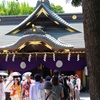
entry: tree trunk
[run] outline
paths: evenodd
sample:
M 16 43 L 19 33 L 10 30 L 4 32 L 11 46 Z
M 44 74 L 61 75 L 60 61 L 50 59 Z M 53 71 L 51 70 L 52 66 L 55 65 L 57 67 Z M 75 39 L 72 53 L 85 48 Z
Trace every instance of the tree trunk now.
M 86 50 L 87 64 L 89 72 L 89 84 L 90 96 L 91 100 L 100 100 L 100 0 L 82 0 L 83 11 L 84 23 L 83 21 L 84 25 L 84 32 L 85 42 Z

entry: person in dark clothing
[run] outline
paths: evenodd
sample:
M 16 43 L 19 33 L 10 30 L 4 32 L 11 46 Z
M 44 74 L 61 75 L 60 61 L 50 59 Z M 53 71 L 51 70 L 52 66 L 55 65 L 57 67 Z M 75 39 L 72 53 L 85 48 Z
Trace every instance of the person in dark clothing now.
M 69 87 L 67 87 L 64 85 L 62 80 L 60 79 L 59 78 L 60 85 L 63 89 L 64 93 L 64 97 L 63 100 L 69 100 Z
M 45 77 L 45 81 L 50 81 L 51 79 L 51 77 L 49 75 Z
M 53 75 L 53 76 L 57 76 L 57 78 L 60 74 L 61 73 L 57 70 L 54 70 Z
M 68 79 L 67 75 L 65 78 L 64 76 L 64 81 L 63 85 L 65 86 L 67 91 L 66 90 L 67 96 L 66 94 L 67 100 L 70 100 L 70 88 L 67 83 L 66 80 Z

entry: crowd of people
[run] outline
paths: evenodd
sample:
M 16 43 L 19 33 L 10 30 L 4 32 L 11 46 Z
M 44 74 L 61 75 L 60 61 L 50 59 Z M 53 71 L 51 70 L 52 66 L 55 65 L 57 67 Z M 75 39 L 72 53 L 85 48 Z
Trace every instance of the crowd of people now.
M 0 77 L 0 100 L 80 100 L 80 95 L 81 81 L 78 75 L 76 74 L 75 76 L 71 75 L 70 76 L 66 76 L 63 74 L 60 75 L 59 71 L 58 70 L 54 70 L 53 75 L 54 76 L 49 76 L 49 75 L 44 78 L 39 74 L 38 73 L 34 75 L 33 79 L 29 74 L 26 75 L 24 80 L 22 80 L 18 77 L 19 78 L 14 78 L 14 77 L 10 75 L 8 78 L 4 78 Z

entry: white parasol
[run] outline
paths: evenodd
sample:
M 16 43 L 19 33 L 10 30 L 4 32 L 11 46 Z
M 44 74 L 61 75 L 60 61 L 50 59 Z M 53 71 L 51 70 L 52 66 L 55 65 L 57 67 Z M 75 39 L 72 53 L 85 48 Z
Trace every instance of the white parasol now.
M 32 73 L 30 72 L 26 72 L 22 75 L 24 76 L 28 76 L 27 75 L 31 76 Z
M 21 76 L 21 73 L 17 72 L 13 72 L 9 75 L 14 76 Z
M 3 76 L 7 76 L 9 75 L 5 72 L 0 72 L 0 75 Z

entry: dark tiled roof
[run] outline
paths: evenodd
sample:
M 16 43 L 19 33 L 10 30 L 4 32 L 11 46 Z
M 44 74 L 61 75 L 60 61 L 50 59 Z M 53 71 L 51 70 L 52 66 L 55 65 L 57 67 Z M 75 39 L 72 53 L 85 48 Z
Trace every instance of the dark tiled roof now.
M 76 27 L 79 31 L 82 31 L 82 33 L 69 33 L 67 32 L 66 34 L 66 31 L 60 29 L 56 29 L 54 28 L 53 30 L 53 27 L 51 32 L 51 29 L 49 28 L 45 31 L 49 33 L 49 34 L 57 39 L 63 43 L 67 43 L 73 45 L 75 49 L 76 48 L 85 48 L 84 41 L 84 36 L 83 27 L 83 23 L 70 23 L 71 25 Z M 20 37 L 24 35 L 22 34 L 10 35 L 6 35 L 4 34 L 8 32 L 16 26 L 17 25 L 2 25 L 4 26 L 0 26 L 0 46 L 11 45 L 13 43 L 14 43 L 19 40 Z
M 29 35 L 25 35 L 20 38 L 19 39 L 19 40 L 14 43 L 10 44 L 11 45 L 2 46 L 1 45 L 0 50 L 14 50 L 18 49 L 21 45 L 29 41 L 41 41 L 48 44 L 52 47 L 57 50 L 58 49 L 68 49 L 73 48 L 73 45 L 68 44 L 64 44 L 62 43 L 58 40 L 57 40 L 53 37 L 47 34 L 44 35 L 40 34 L 27 34 Z
M 67 31 L 68 29 L 73 31 L 72 32 L 81 32 L 79 31 L 73 27 L 69 24 L 63 19 L 51 10 L 43 4 L 42 3 L 43 7 L 44 9 L 45 7 L 45 9 L 49 15 L 48 15 L 50 19 L 53 19 L 51 20 L 55 21 L 59 23 L 58 25 L 63 26 Z M 70 32 L 71 32 L 71 31 L 70 31 Z
M 6 26 L 0 26 L 0 34 L 1 32 L 0 37 L 0 46 L 3 46 L 5 48 L 10 47 L 11 50 L 11 47 L 13 48 L 15 48 L 11 46 L 14 46 L 20 44 L 19 42 L 22 41 L 26 42 L 25 41 L 26 38 L 26 40 L 33 35 L 34 37 L 32 39 L 34 40 L 35 35 L 36 37 L 37 35 L 36 39 L 39 39 L 39 35 L 40 37 L 41 35 L 40 40 L 42 40 L 41 37 L 45 36 L 45 37 L 44 41 L 46 42 L 51 43 L 52 46 L 56 48 L 62 48 L 62 49 L 66 47 L 66 48 L 68 47 L 72 47 L 73 44 L 74 48 L 84 48 L 84 44 L 83 33 L 80 32 L 83 32 L 83 27 L 81 22 L 79 26 L 79 27 L 82 26 L 81 29 L 75 29 L 77 28 L 75 24 L 74 22 L 74 24 L 76 28 L 72 27 L 72 25 L 67 23 L 66 21 L 52 11 L 49 6 L 47 6 L 46 2 L 42 2 L 41 0 L 41 3 L 37 5 L 37 6 L 34 12 L 30 15 L 23 21 L 20 24 L 15 27 L 11 26 L 12 25 Z M 41 15 L 43 19 L 44 18 L 46 17 L 53 21 L 57 26 L 58 27 L 54 26 L 56 27 L 48 26 L 50 27 L 46 26 L 42 29 L 44 30 L 38 28 L 38 27 L 34 25 L 34 21 L 38 18 L 41 17 Z M 34 27 L 34 32 L 30 29 L 33 27 Z M 26 34 L 27 32 L 27 35 L 23 36 L 25 32 Z M 10 35 L 5 35 L 5 33 L 9 34 Z M 20 34 L 15 34 L 18 33 Z M 42 26 L 41 24 L 40 26 Z M 38 33 L 40 34 L 37 34 Z M 11 35 L 12 34 L 14 35 Z M 25 36 L 25 39 L 24 38 Z M 46 41 L 45 40 L 46 38 Z M 70 44 L 72 45 L 69 45 Z
M 41 4 L 37 6 L 34 12 L 30 15 L 16 27 L 14 29 L 7 33 L 8 34 L 14 34 L 18 33 L 22 31 L 27 27 L 30 26 L 30 28 L 32 24 L 34 24 L 35 19 L 36 19 L 42 15 L 44 15 L 50 19 L 50 20 L 54 21 L 54 23 L 61 27 L 62 27 L 66 30 L 70 32 L 81 32 L 79 31 L 66 22 L 66 21 L 56 14 L 44 3 L 39 3 Z

